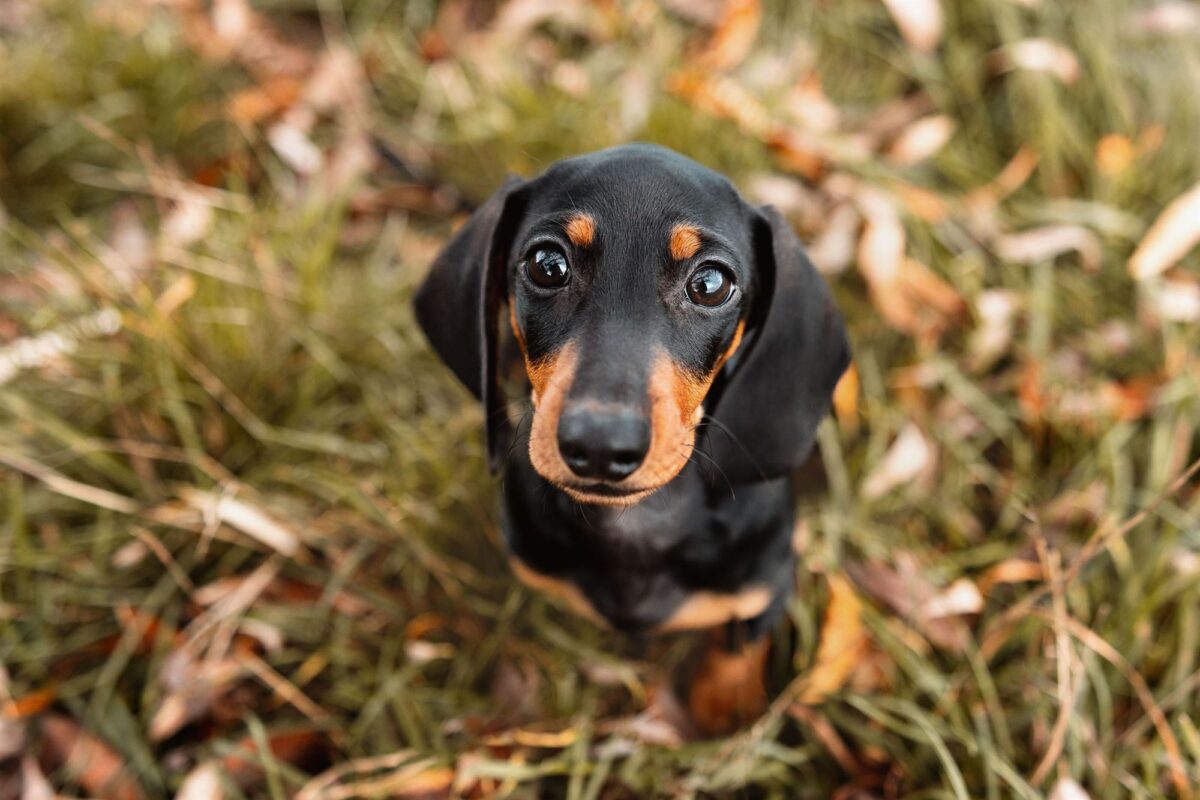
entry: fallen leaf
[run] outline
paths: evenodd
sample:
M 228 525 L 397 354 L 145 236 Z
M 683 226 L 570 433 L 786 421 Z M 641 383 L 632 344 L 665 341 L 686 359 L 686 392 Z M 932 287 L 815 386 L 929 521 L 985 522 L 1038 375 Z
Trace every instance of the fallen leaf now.
M 1131 14 L 1127 18 L 1128 28 L 1143 34 L 1160 34 L 1173 35 L 1200 32 L 1200 6 L 1186 0 L 1169 0 Z
M 202 239 L 208 232 L 214 220 L 213 209 L 206 196 L 200 191 L 184 190 L 178 196 L 174 205 L 162 222 L 159 236 L 160 242 L 171 247 L 184 248 Z
M 804 687 L 797 697 L 797 702 L 806 705 L 820 703 L 843 686 L 859 662 L 868 644 L 867 634 L 862 621 L 862 603 L 851 584 L 838 574 L 829 577 L 829 602 L 821 629 L 820 641 L 814 663 L 804 676 Z
M 993 54 L 991 61 L 1000 71 L 1021 70 L 1036 72 L 1045 72 L 1054 76 L 1065 84 L 1072 84 L 1080 77 L 1081 69 L 1078 58 L 1074 52 L 1063 44 L 1044 38 L 1028 38 L 1010 44 L 1001 48 Z
M 1142 280 L 1161 274 L 1181 259 L 1200 239 L 1200 183 L 1176 199 L 1160 214 L 1138 246 L 1129 262 L 1129 269 L 1134 278 Z
M 1126 171 L 1132 164 L 1136 156 L 1136 149 L 1132 141 L 1126 136 L 1119 134 L 1108 134 L 1098 141 L 1095 151 L 1096 168 L 1103 174 L 1110 176 L 1118 175 Z
M 859 268 L 868 284 L 872 301 L 882 316 L 892 327 L 919 337 L 936 339 L 941 333 L 964 314 L 965 304 L 958 292 L 923 264 L 905 256 L 906 234 L 893 201 L 881 192 L 869 187 L 860 187 L 855 196 L 866 220 L 859 242 L 858 253 Z
M 58 714 L 46 714 L 40 720 L 41 738 L 43 746 L 40 760 L 43 767 L 49 771 L 61 768 L 90 795 L 107 800 L 138 800 L 144 796 L 121 756 L 104 741 L 84 729 L 72 719 Z
M 1200 283 L 1180 275 L 1178 279 L 1170 279 L 1150 284 L 1145 297 L 1148 304 L 1155 314 L 1162 319 L 1182 323 L 1200 323 Z
M 906 42 L 915 49 L 921 52 L 931 52 L 938 47 L 943 33 L 943 14 L 938 0 L 883 0 Z
M 762 18 L 761 0 L 726 0 L 722 15 L 714 30 L 712 35 L 697 58 L 698 62 L 705 67 L 716 70 L 727 70 L 741 63 L 751 51 L 757 38 Z
M 193 768 L 184 778 L 178 791 L 175 795 L 175 800 L 223 800 L 224 792 L 221 783 L 220 769 L 217 763 L 213 761 L 205 761 Z
M 320 149 L 310 140 L 305 132 L 295 125 L 288 122 L 278 122 L 268 130 L 267 139 L 271 146 L 284 162 L 300 175 L 308 176 L 317 172 L 324 165 L 324 157 Z
M 900 433 L 880 462 L 868 475 L 862 484 L 861 491 L 862 496 L 867 499 L 876 499 L 905 484 L 912 482 L 930 466 L 934 457 L 934 452 L 926 437 L 915 424 L 909 423 Z
M 982 610 L 984 601 L 980 589 L 970 579 L 961 578 L 920 605 L 919 614 L 927 620 L 956 616 L 975 614 Z
M 1043 579 L 1043 568 L 1039 563 L 1025 559 L 1011 558 L 1003 561 L 986 570 L 978 581 L 978 589 L 986 598 L 997 585 L 1005 584 L 1039 581 Z
M 814 265 L 824 274 L 837 274 L 844 271 L 853 261 L 861 220 L 857 210 L 849 203 L 841 203 L 833 208 L 826 219 L 824 227 L 807 248 L 807 252 Z
M 1097 235 L 1091 230 L 1078 225 L 1052 225 L 1001 236 L 996 242 L 996 252 L 1002 259 L 1018 263 L 1033 264 L 1048 261 L 1065 252 L 1078 251 L 1083 268 L 1093 272 L 1099 270 L 1101 255 L 1101 244 Z
M 36 760 L 31 755 L 27 754 L 21 758 L 21 789 L 20 800 L 55 800 L 56 795 L 52 786 L 41 770 Z
M 1090 796 L 1085 791 L 1077 782 L 1070 778 L 1063 778 L 1056 783 L 1049 796 L 1049 800 L 1090 800 Z
M 895 163 L 904 166 L 914 165 L 935 155 L 942 149 L 952 136 L 957 127 L 955 121 L 949 116 L 939 114 L 922 118 L 912 123 L 900 133 L 888 150 L 887 157 Z
M 976 297 L 976 314 L 980 324 L 971 334 L 967 343 L 970 368 L 976 372 L 984 371 L 992 366 L 1007 353 L 1013 337 L 1015 316 L 1020 307 L 1020 296 L 1014 292 L 1002 289 L 990 289 L 982 292 Z
M 226 106 L 226 113 L 234 123 L 250 125 L 275 116 L 293 106 L 300 98 L 303 88 L 302 82 L 291 76 L 277 76 L 260 85 L 239 91 L 230 98 Z
M 839 380 L 833 395 L 833 407 L 839 423 L 845 430 L 856 430 L 859 424 L 858 413 L 858 406 L 860 390 L 860 382 L 856 365 L 852 362 L 848 369 Z
M 847 571 L 857 585 L 878 602 L 890 608 L 931 643 L 940 648 L 954 652 L 962 652 L 970 640 L 969 630 L 961 618 L 962 613 L 950 613 L 956 606 L 977 609 L 982 607 L 982 594 L 977 589 L 951 587 L 947 589 L 940 589 L 931 582 L 911 553 L 900 551 L 893 555 L 893 565 L 877 562 L 847 565 Z M 927 612 L 930 606 L 932 610 L 947 612 L 940 616 L 930 616 Z

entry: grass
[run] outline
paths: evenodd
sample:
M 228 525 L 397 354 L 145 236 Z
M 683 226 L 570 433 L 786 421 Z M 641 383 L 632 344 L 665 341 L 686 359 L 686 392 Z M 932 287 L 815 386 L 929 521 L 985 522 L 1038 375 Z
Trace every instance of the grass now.
M 282 0 L 260 4 L 249 30 L 215 35 L 209 8 L 95 1 L 17 4 L 0 21 L 0 359 L 23 359 L 0 389 L 0 796 L 18 792 L 22 756 L 66 795 L 167 796 L 210 768 L 227 796 L 292 796 L 325 767 L 340 766 L 343 796 L 685 796 L 977 798 L 1067 796 L 1068 778 L 1093 798 L 1180 796 L 1200 780 L 1199 490 L 1185 472 L 1200 453 L 1200 335 L 1195 321 L 1163 315 L 1163 296 L 1196 290 L 1197 254 L 1148 281 L 1130 277 L 1127 258 L 1161 210 L 1200 179 L 1200 56 L 1192 33 L 1139 33 L 1132 3 L 945 2 L 945 35 L 932 54 L 908 46 L 882 3 L 766 3 L 756 48 L 722 74 L 776 122 L 814 107 L 788 94 L 802 77 L 819 82 L 841 122 L 811 139 L 823 166 L 800 179 L 746 110 L 670 89 L 673 74 L 701 63 L 706 29 L 651 2 L 570 4 L 523 27 L 506 11 L 488 28 L 486 3 Z M 809 504 L 790 641 L 771 667 L 779 686 L 818 669 L 831 581 L 850 579 L 865 640 L 859 659 L 817 703 L 779 712 L 731 740 L 676 743 L 665 687 L 692 644 L 685 636 L 640 650 L 586 624 L 510 579 L 497 534 L 496 490 L 482 459 L 480 412 L 424 346 L 407 300 L 452 223 L 510 172 L 533 173 L 556 158 L 632 139 L 660 141 L 729 174 L 758 199 L 784 203 L 805 239 L 819 240 L 838 204 L 858 208 L 871 189 L 896 199 L 908 251 L 955 300 L 939 315 L 930 299 L 889 312 L 863 259 L 828 277 L 851 324 L 859 391 L 847 391 L 821 437 L 828 488 Z M 938 152 L 907 166 L 854 143 L 902 96 L 954 121 L 955 133 Z M 1077 80 L 999 66 L 1005 48 L 1035 36 L 1059 42 L 1077 58 Z M 1019 255 L 1011 235 L 1051 225 L 1079 226 L 1085 246 Z M 307 176 L 269 133 L 281 119 L 302 129 L 327 162 Z M 1027 177 L 999 193 L 978 193 L 1024 150 L 1038 157 Z M 895 441 L 911 428 L 926 447 L 916 461 L 895 456 Z M 324 64 L 339 90 L 313 99 L 313 64 Z M 956 587 L 971 601 L 940 616 L 926 610 Z M 103 775 L 67 757 L 90 740 Z

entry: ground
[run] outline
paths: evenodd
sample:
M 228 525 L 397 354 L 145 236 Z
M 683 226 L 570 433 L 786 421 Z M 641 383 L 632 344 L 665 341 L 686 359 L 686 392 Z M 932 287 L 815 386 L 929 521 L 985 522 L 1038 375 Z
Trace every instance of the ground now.
M 769 1 L 313 0 L 8 0 L 0 15 L 0 796 L 445 797 L 1147 798 L 1192 796 L 1200 779 L 1200 433 L 1200 147 L 1200 6 L 1193 2 L 1003 0 Z M 664 143 L 730 175 L 752 200 L 777 204 L 796 227 L 848 316 L 856 359 L 820 437 L 822 457 L 796 540 L 804 555 L 796 594 L 768 664 L 776 702 L 761 721 L 726 740 L 694 740 L 675 676 L 690 659 L 694 636 L 637 646 L 620 641 L 513 582 L 497 536 L 496 486 L 483 461 L 480 411 L 426 347 L 412 321 L 409 295 L 449 231 L 509 173 L 533 174 L 556 158 L 634 139 Z

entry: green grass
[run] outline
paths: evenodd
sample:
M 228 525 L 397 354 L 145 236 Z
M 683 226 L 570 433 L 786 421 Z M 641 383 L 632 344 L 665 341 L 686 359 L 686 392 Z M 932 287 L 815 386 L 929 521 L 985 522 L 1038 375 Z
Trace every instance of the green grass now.
M 842 114 L 842 139 L 867 128 L 882 104 L 920 92 L 958 128 L 936 157 L 909 168 L 848 149 L 805 187 L 823 206 L 796 219 L 807 239 L 822 231 L 839 179 L 897 192 L 908 184 L 938 193 L 949 213 L 936 223 L 904 209 L 909 251 L 964 298 L 969 312 L 936 340 L 889 326 L 856 267 L 829 277 L 850 324 L 862 390 L 852 414 L 828 424 L 820 436 L 829 488 L 806 511 L 807 543 L 789 641 L 771 670 L 780 686 L 814 667 L 831 576 L 850 575 L 863 601 L 869 649 L 855 673 L 804 721 L 783 713 L 730 740 L 667 746 L 616 732 L 688 657 L 688 637 L 635 649 L 513 583 L 498 539 L 496 487 L 482 460 L 481 413 L 424 346 L 408 298 L 460 210 L 486 196 L 506 172 L 533 173 L 560 157 L 636 138 L 666 143 L 752 187 L 762 174 L 786 175 L 767 143 L 664 88 L 706 34 L 651 2 L 584 5 L 513 34 L 475 31 L 435 63 L 420 56 L 438 10 L 432 2 L 278 0 L 258 6 L 283 41 L 349 45 L 369 75 L 363 109 L 322 109 L 310 138 L 335 153 L 360 122 L 392 156 L 341 187 L 298 176 L 267 143 L 268 122 L 231 121 L 227 98 L 265 82 L 269 64 L 196 52 L 186 8 L 67 1 L 36 4 L 0 31 L 0 344 L 73 326 L 107 308 L 120 314 L 120 331 L 82 337 L 76 349 L 0 381 L 0 665 L 1 732 L 18 731 L 60 792 L 99 793 L 50 757 L 51 719 L 67 717 L 111 747 L 148 797 L 171 794 L 197 763 L 216 761 L 228 796 L 291 796 L 325 765 L 399 753 L 380 769 L 443 784 L 449 767 L 462 791 L 523 797 L 730 796 L 962 798 L 1043 797 L 1068 776 L 1095 798 L 1174 796 L 1172 748 L 1183 780 L 1200 784 L 1199 489 L 1178 477 L 1200 454 L 1200 330 L 1150 313 L 1162 280 L 1133 281 L 1126 260 L 1162 208 L 1200 179 L 1200 56 L 1194 34 L 1142 35 L 1127 22 L 1132 3 L 945 2 L 946 34 L 936 54 L 912 52 L 879 2 L 767 3 L 757 49 L 730 75 L 781 120 L 791 84 L 813 71 Z M 1099 264 L 1088 270 L 1074 251 L 1019 264 L 998 255 L 1003 234 L 1051 224 L 1082 224 L 1099 242 Z M 879 577 L 895 569 L 914 595 L 968 579 L 983 590 L 982 610 L 933 625 L 904 611 Z M 1079 81 L 991 69 L 997 49 L 1029 36 L 1059 40 L 1079 58 Z M 861 488 L 908 424 L 922 429 L 936 459 L 927 473 L 877 497 Z M 284 555 L 187 501 L 198 491 L 243 500 L 286 527 L 301 544 Z M 1016 302 L 1011 340 L 991 363 L 978 364 L 972 348 L 981 293 L 1003 288 Z M 995 177 L 1023 146 L 1040 157 L 1028 181 L 983 213 L 963 198 Z M 180 677 L 209 701 L 165 740 L 150 735 Z M 1103 135 L 1150 138 L 1162 137 L 1119 172 L 1098 169 L 1095 148 Z M 191 190 L 212 213 L 195 238 L 163 233 Z M 1018 559 L 1051 578 L 988 586 L 989 569 Z M 544 748 L 488 738 L 510 730 L 572 731 Z M 238 670 L 205 696 L 203 666 L 232 659 Z M 0 753 L 0 797 L 17 785 L 18 751 Z M 1120 387 L 1149 405 L 1122 418 L 1105 399 Z M 1200 260 L 1192 252 L 1168 276 L 1194 285 Z M 1058 757 L 1030 783 L 1053 740 Z

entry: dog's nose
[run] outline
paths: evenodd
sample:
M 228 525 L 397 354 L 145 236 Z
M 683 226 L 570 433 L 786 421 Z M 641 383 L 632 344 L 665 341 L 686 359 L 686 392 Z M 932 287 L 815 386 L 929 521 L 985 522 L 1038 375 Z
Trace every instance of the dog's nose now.
M 634 408 L 620 408 L 602 411 L 579 407 L 566 409 L 560 418 L 557 435 L 560 452 L 566 464 L 577 476 L 617 481 L 633 473 L 643 461 L 650 445 L 650 426 L 644 414 Z

